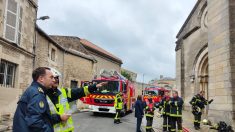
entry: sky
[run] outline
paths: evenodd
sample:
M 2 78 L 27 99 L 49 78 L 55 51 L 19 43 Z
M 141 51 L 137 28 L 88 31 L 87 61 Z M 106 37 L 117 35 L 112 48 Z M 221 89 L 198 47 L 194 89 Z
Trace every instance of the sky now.
M 49 35 L 56 35 L 75 36 L 86 39 L 108 51 L 122 59 L 123 63 L 122 67 L 138 74 L 137 81 L 143 82 L 143 79 L 145 83 L 162 75 L 165 77 L 170 77 L 175 78 L 175 47 L 176 35 L 191 11 L 197 0 L 65 0 L 61 1 L 55 0 L 39 0 L 38 17 L 48 15 L 50 19 L 43 21 L 37 21 L 38 25 Z

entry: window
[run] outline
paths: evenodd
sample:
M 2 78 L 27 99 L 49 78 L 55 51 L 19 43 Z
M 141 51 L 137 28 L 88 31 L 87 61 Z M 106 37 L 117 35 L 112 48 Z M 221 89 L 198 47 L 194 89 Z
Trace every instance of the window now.
M 78 84 L 78 81 L 72 80 L 71 79 L 71 83 L 70 88 L 77 88 Z
M 5 19 L 5 23 L 4 38 L 5 38 L 10 41 L 15 43 L 20 44 L 21 38 L 22 21 L 23 12 L 23 8 L 19 6 L 19 4 L 14 0 L 7 0 L 7 6 Z
M 14 81 L 15 75 L 16 65 L 12 63 L 2 60 L 1 59 L 0 68 L 0 85 L 7 87 L 13 87 L 14 85 Z
M 127 91 L 127 86 L 123 81 L 122 85 L 123 83 L 123 92 L 126 93 Z
M 55 51 L 56 53 L 55 49 L 52 48 L 51 51 L 51 60 L 54 61 L 55 61 Z

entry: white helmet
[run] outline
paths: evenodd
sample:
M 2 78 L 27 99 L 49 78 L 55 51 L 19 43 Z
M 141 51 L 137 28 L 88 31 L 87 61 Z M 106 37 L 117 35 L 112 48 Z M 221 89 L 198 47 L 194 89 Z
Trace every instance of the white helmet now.
M 62 75 L 59 71 L 53 68 L 50 68 L 52 72 L 54 77 L 61 77 Z
M 59 71 L 54 68 L 52 68 L 50 67 L 52 73 L 54 77 L 58 77 L 59 81 L 58 79 L 59 82 L 58 87 L 62 87 L 63 85 L 62 75 Z

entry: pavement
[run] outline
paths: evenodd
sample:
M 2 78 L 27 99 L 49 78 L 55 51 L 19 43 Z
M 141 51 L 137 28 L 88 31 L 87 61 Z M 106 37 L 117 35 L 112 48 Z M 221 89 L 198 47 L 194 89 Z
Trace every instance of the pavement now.
M 84 132 L 82 131 L 89 132 L 121 132 L 134 132 L 136 128 L 136 119 L 134 116 L 134 112 L 127 115 L 121 118 L 122 123 L 117 125 L 113 123 L 113 119 L 114 115 L 112 114 L 95 114 L 95 115 L 91 112 L 89 112 L 89 109 L 78 110 L 74 115 L 73 113 L 73 117 L 75 128 L 75 132 Z M 211 130 L 210 131 L 209 126 L 201 125 L 201 130 L 198 131 L 194 130 L 193 123 L 193 117 L 192 113 L 187 111 L 183 111 L 183 127 L 189 129 L 189 132 L 216 132 L 215 130 Z M 12 130 L 12 116 L 10 115 L 4 115 L 6 116 L 1 116 L 0 121 L 0 132 L 11 132 Z M 153 127 L 154 131 L 157 132 L 162 132 L 162 125 L 163 119 L 159 117 L 155 116 L 154 115 Z M 143 132 L 145 132 L 146 120 L 147 119 L 143 118 L 141 128 Z
M 114 114 L 99 113 L 93 114 L 92 112 L 88 112 L 82 111 L 84 112 L 79 112 L 72 115 L 74 123 L 75 128 L 74 132 L 135 132 L 136 126 L 136 120 L 133 113 L 127 115 L 121 118 L 122 123 L 120 124 L 114 124 Z
M 193 119 L 194 121 L 192 113 L 187 111 L 183 111 L 183 127 L 188 129 L 189 131 L 190 132 L 217 132 L 217 131 L 209 129 L 209 126 L 203 125 L 201 125 L 201 129 L 199 130 L 195 130 L 193 124 Z M 157 132 L 162 132 L 162 128 L 163 118 L 155 116 L 154 115 L 153 127 L 154 131 Z M 146 120 L 147 119 L 143 118 L 142 123 L 142 130 L 144 130 L 146 125 Z M 157 114 L 156 112 L 155 115 Z
M 5 132 L 12 131 L 12 123 L 13 125 L 12 115 L 10 114 L 4 114 L 6 115 L 1 115 L 0 120 L 0 132 Z
M 87 109 L 88 110 L 83 110 L 78 112 L 78 113 L 73 114 L 73 118 L 74 122 L 78 125 L 75 125 L 75 131 L 82 132 L 84 131 L 89 132 L 97 132 L 95 131 L 109 132 L 109 130 L 112 130 L 112 132 L 121 132 L 119 131 L 126 132 L 134 132 L 136 128 L 136 119 L 134 116 L 134 112 L 127 115 L 121 118 L 122 124 L 117 125 L 113 124 L 113 114 L 98 114 L 94 115 Z M 201 129 L 199 131 L 195 130 L 194 131 L 193 122 L 193 117 L 192 113 L 187 111 L 183 111 L 183 127 L 187 128 L 190 132 L 217 132 L 217 131 L 209 129 L 209 126 L 201 125 Z M 162 126 L 163 120 L 161 117 L 157 117 L 155 112 L 155 114 L 153 124 L 153 128 L 155 132 L 162 132 Z M 144 116 L 141 126 L 142 132 L 145 132 L 146 120 Z

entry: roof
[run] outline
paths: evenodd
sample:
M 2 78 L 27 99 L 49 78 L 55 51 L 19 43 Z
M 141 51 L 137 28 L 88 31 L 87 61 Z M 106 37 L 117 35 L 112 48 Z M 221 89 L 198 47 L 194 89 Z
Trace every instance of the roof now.
M 199 4 L 202 0 L 198 0 L 197 2 L 190 13 L 186 20 L 179 31 L 176 36 L 176 38 L 179 38 L 180 34 L 182 33 L 184 29 L 187 25 L 191 18 L 193 14 L 197 8 Z
M 112 60 L 121 64 L 123 64 L 122 60 L 119 58 L 115 56 L 109 52 L 100 47 L 85 39 L 82 39 L 80 40 L 81 44 L 82 44 L 86 47 L 84 48 L 88 48 L 88 50 L 91 50 L 99 54 L 101 54 L 101 55 L 106 57 Z
M 77 50 L 78 51 L 84 54 L 84 55 L 88 55 L 92 56 L 91 55 L 84 46 L 80 43 L 80 39 L 79 37 L 71 36 L 64 36 L 54 35 L 50 35 L 50 37 L 62 46 L 67 49 Z
M 49 41 L 53 44 L 58 48 L 63 51 L 71 54 L 77 56 L 90 60 L 94 62 L 96 62 L 96 60 L 91 55 L 87 54 L 84 53 L 80 51 L 75 49 L 69 48 L 64 47 L 62 44 L 57 42 L 51 37 L 47 34 L 37 25 L 36 24 L 36 29 L 39 34 L 43 36 Z

